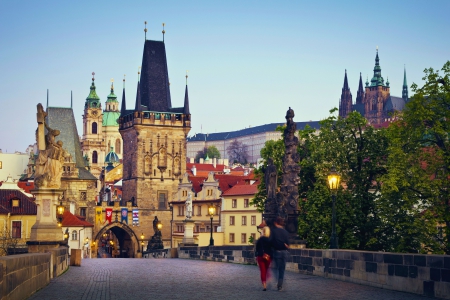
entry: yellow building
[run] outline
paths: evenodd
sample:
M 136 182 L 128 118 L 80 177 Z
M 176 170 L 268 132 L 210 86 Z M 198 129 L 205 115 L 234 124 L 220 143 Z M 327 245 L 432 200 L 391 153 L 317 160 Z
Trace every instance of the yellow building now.
M 250 204 L 250 202 L 256 193 L 258 184 L 253 180 L 246 180 L 242 183 L 237 184 L 222 194 L 221 229 L 224 235 L 224 245 L 250 245 L 249 238 L 252 237 L 254 241 L 257 237 L 257 227 L 262 221 L 262 213 L 258 212 L 255 206 Z
M 16 182 L 13 181 L 11 176 L 8 176 L 7 180 L 0 185 L 0 256 L 5 255 L 7 251 L 13 252 L 27 249 L 26 243 L 30 237 L 31 228 L 36 222 L 37 207 L 32 198 L 33 196 L 18 187 Z

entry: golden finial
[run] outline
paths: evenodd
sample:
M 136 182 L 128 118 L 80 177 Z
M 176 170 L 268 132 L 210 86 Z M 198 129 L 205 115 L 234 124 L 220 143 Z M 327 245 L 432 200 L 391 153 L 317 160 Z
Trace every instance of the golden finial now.
M 186 76 L 185 74 L 186 80 L 186 86 L 187 84 L 188 76 L 188 72 L 190 71 L 186 70 Z
M 145 36 L 145 41 L 146 39 L 146 35 L 147 31 L 146 24 L 147 26 L 147 21 L 144 22 L 145 26 L 145 30 L 144 28 Z
M 114 78 L 111 78 L 111 82 L 114 82 Z
M 164 41 L 165 30 L 164 29 L 165 23 L 162 23 L 163 28 L 162 32 L 163 36 L 163 43 Z
M 92 80 L 95 80 L 95 72 L 92 72 L 92 76 L 93 76 Z

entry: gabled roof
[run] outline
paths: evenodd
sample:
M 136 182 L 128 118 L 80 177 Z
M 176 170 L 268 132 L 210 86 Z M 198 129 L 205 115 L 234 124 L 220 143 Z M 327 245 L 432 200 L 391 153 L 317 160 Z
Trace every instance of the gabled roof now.
M 386 102 L 384 108 L 385 111 L 393 111 L 393 110 L 397 111 L 401 111 L 404 109 L 405 105 L 406 104 L 404 99 L 399 97 L 391 96 L 390 96 Z
M 0 213 L 5 213 L 5 214 L 9 213 L 12 215 L 37 215 L 37 206 L 32 198 L 28 197 L 24 193 L 17 189 L 0 189 Z M 19 207 L 12 207 L 12 199 L 16 198 L 20 200 Z
M 95 227 L 92 223 L 85 221 L 83 217 L 74 215 L 69 211 L 65 210 L 62 219 L 62 227 Z
M 237 184 L 232 187 L 226 191 L 221 195 L 225 196 L 229 196 L 248 195 L 254 195 L 257 193 L 258 189 L 258 185 L 254 183 L 254 184 L 251 185 L 247 184 Z
M 187 138 L 187 142 L 200 141 L 207 141 L 228 140 L 237 138 L 243 136 L 254 134 L 267 132 L 271 132 L 275 131 L 278 126 L 286 125 L 284 123 L 270 123 L 272 124 L 267 124 L 248 128 L 236 131 L 231 132 L 211 133 L 206 134 L 202 133 L 198 133 L 193 136 Z M 296 122 L 297 130 L 305 129 L 306 124 L 315 129 L 319 129 L 320 127 L 319 121 L 311 121 L 307 122 Z

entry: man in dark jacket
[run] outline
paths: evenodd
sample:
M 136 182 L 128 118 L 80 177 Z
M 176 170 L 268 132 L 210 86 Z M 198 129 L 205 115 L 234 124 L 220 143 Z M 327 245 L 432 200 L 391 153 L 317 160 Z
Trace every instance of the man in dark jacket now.
M 274 258 L 278 272 L 278 282 L 277 286 L 279 292 L 282 290 L 284 275 L 286 264 L 286 260 L 288 255 L 289 243 L 289 236 L 288 232 L 284 228 L 284 219 L 278 217 L 274 222 L 274 226 L 271 231 L 270 240 L 274 250 Z

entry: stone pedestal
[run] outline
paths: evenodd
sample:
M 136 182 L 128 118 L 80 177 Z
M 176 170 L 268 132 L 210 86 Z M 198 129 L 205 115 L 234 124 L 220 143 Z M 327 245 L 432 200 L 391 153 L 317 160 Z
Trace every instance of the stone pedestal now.
M 44 252 L 48 249 L 58 247 L 61 245 L 65 245 L 68 243 L 63 240 L 63 233 L 61 228 L 57 224 L 57 214 L 56 210 L 59 198 L 62 195 L 63 191 L 58 189 L 38 189 L 30 191 L 36 198 L 35 202 L 37 207 L 36 223 L 31 227 L 30 239 L 27 243 L 29 252 Z
M 183 246 L 194 245 L 196 245 L 195 242 L 193 234 L 194 230 L 193 230 L 195 222 L 194 220 L 187 219 L 183 221 L 185 229 L 184 232 L 184 237 L 182 242 Z
M 82 250 L 80 249 L 71 249 L 70 264 L 70 266 L 81 266 L 82 254 Z

